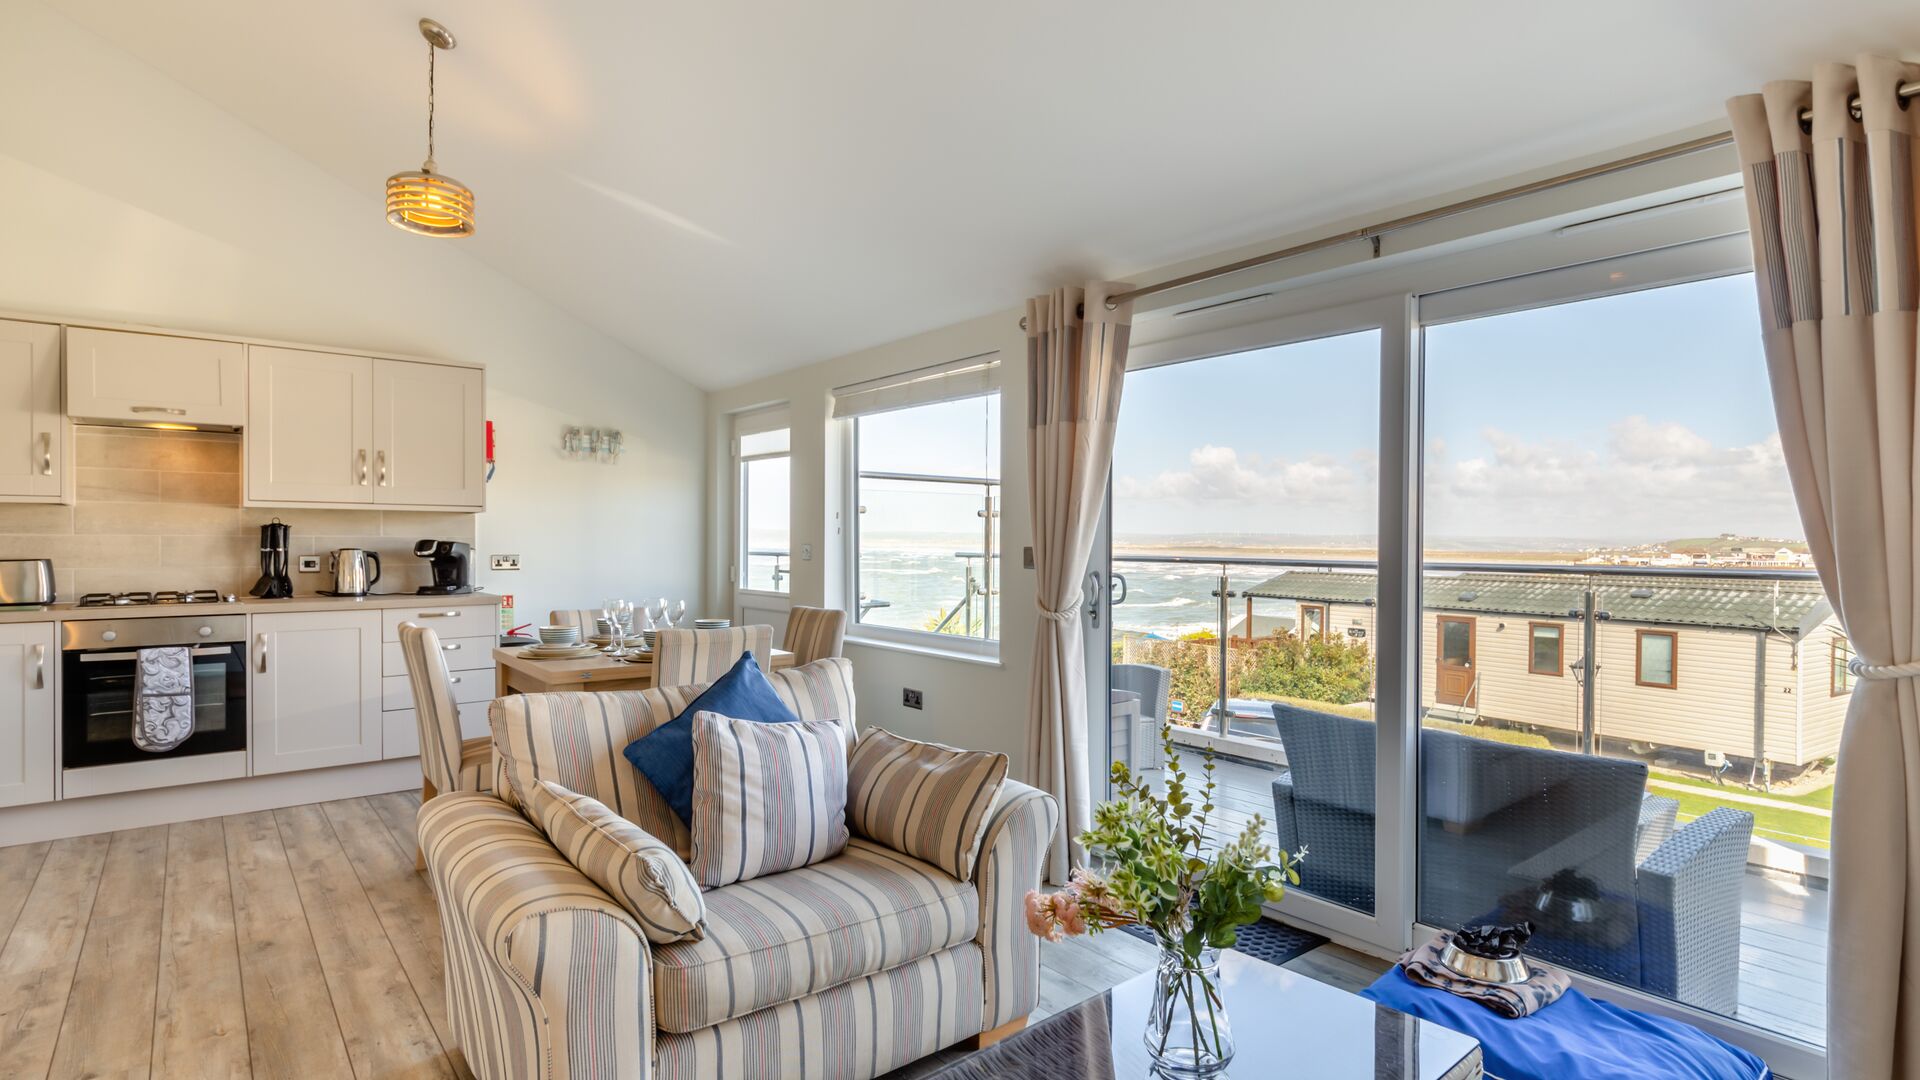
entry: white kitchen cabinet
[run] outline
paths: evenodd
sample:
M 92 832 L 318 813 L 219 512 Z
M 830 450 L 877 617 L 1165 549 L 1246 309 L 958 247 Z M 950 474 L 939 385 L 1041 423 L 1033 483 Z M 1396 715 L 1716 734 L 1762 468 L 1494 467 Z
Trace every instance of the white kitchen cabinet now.
M 70 427 L 63 414 L 60 372 L 60 326 L 48 324 L 0 320 L 0 501 L 52 502 L 71 499 L 71 486 L 64 481 L 71 475 L 68 434 Z
M 383 504 L 481 508 L 484 502 L 484 388 L 482 372 L 477 369 L 383 359 L 374 361 L 373 384 L 375 483 L 374 502 Z
M 378 760 L 382 757 L 381 619 L 378 611 L 326 611 L 254 615 L 249 709 L 252 775 L 260 775 Z
M 194 337 L 69 326 L 66 337 L 66 412 L 73 419 L 177 424 L 233 428 L 246 422 L 246 349 L 238 342 Z
M 249 503 L 370 504 L 373 500 L 372 426 L 374 361 L 368 357 L 253 345 L 248 350 L 248 404 L 244 437 L 246 468 L 246 496 Z
M 484 507 L 484 377 L 480 369 L 253 345 L 248 351 L 248 405 L 245 428 L 246 500 L 250 505 L 383 505 L 397 508 L 478 510 Z
M 0 625 L 0 807 L 46 802 L 54 799 L 56 710 L 54 689 L 57 654 L 53 623 Z

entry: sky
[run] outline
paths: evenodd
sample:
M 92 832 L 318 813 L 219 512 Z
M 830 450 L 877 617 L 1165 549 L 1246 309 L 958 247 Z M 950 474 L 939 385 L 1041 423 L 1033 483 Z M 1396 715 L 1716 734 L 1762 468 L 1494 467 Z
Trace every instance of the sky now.
M 1789 539 L 1802 537 L 1779 448 L 1760 340 L 1751 275 L 1744 274 L 1438 326 L 1426 330 L 1426 531 L 1429 547 L 1451 540 L 1542 540 L 1637 543 L 1726 532 Z M 1129 373 L 1125 389 L 1114 467 L 1116 538 L 1261 532 L 1369 544 L 1377 531 L 1378 335 L 1370 331 Z

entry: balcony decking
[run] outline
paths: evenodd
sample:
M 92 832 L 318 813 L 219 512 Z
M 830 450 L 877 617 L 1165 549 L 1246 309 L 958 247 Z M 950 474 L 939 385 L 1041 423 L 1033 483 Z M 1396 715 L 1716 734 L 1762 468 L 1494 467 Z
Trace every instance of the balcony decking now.
M 1774 1032 L 1818 1045 L 1825 1044 L 1827 891 L 1792 879 L 1749 868 L 1743 883 L 1741 956 L 1738 1019 Z M 1270 822 L 1273 816 L 1271 782 L 1278 768 L 1220 757 L 1217 761 L 1218 792 L 1215 813 L 1208 826 L 1220 835 L 1236 835 L 1255 814 Z M 1199 775 L 1199 754 L 1183 752 L 1183 762 L 1193 776 Z

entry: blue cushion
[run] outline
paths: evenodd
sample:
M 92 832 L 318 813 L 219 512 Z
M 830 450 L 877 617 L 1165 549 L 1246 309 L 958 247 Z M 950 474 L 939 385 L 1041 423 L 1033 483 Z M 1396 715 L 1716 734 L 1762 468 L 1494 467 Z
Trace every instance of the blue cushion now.
M 1397 1010 L 1475 1037 L 1482 1046 L 1486 1073 L 1507 1080 L 1588 1080 L 1653 1077 L 1674 1080 L 1767 1080 L 1772 1074 L 1763 1059 L 1686 1024 L 1594 1000 L 1571 988 L 1559 1000 L 1528 1017 L 1510 1021 L 1482 1005 L 1447 992 L 1413 983 L 1397 965 L 1362 992 L 1364 996 Z
M 693 780 L 693 715 L 699 711 L 709 711 L 733 718 L 772 723 L 798 722 L 800 718 L 781 699 L 760 669 L 749 649 L 731 669 L 695 699 L 676 718 L 629 744 L 622 753 L 649 781 L 682 820 L 691 823 Z

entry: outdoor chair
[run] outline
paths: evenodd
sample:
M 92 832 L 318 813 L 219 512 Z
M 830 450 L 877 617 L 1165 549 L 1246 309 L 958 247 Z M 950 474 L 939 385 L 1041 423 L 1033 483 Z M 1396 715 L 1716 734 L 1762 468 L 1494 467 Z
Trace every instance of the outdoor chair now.
M 1164 767 L 1161 732 L 1165 724 L 1170 697 L 1171 675 L 1169 669 L 1157 665 L 1135 664 L 1117 664 L 1110 667 L 1110 685 L 1113 691 L 1135 695 L 1138 700 L 1138 716 L 1130 734 L 1128 762 L 1134 773 Z

